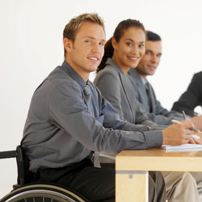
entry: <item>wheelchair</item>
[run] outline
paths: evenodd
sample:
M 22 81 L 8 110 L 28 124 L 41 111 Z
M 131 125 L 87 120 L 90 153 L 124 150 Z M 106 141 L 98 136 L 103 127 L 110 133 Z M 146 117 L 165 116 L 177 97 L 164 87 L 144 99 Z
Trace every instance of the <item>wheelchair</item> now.
M 22 147 L 20 145 L 18 146 L 17 146 L 16 150 L 8 151 L 4 151 L 0 152 L 0 159 L 7 158 L 16 158 L 17 166 L 17 184 L 12 186 L 14 187 L 13 188 L 7 195 L 0 199 L 0 202 L 90 202 L 86 198 L 70 189 L 65 187 L 65 188 L 59 185 L 53 184 L 34 183 L 30 183 L 30 180 L 31 174 L 29 171 L 29 161 Z

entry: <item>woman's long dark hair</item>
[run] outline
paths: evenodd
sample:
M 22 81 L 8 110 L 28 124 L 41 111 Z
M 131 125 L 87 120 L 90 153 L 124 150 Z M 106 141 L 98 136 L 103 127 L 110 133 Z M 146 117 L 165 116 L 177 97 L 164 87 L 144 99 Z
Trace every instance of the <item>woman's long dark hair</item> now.
M 140 21 L 132 19 L 126 19 L 128 20 L 124 20 L 119 23 L 114 32 L 113 37 L 112 37 L 106 42 L 105 47 L 104 55 L 100 64 L 97 69 L 97 72 L 105 68 L 107 59 L 110 58 L 112 58 L 114 50 L 113 46 L 112 45 L 112 38 L 113 38 L 117 41 L 115 42 L 119 42 L 121 38 L 124 34 L 124 33 L 127 29 L 131 27 L 138 28 L 142 29 L 145 33 L 145 29 L 144 26 Z

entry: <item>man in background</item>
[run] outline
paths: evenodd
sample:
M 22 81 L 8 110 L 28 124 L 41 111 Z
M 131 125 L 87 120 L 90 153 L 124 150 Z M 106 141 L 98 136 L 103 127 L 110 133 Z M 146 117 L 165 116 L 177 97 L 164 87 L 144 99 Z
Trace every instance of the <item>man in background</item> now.
M 183 111 L 188 115 L 192 117 L 193 116 L 197 115 L 197 113 L 193 110 L 198 106 L 202 107 L 202 71 L 201 71 L 195 74 L 194 75 L 186 91 L 180 96 L 179 100 L 174 103 L 172 109 L 172 110 L 180 112 L 184 112 Z
M 145 54 L 140 61 L 137 67 L 130 70 L 130 77 L 134 85 L 135 90 L 137 93 L 137 98 L 142 105 L 142 107 L 149 116 L 156 122 L 160 124 L 170 124 L 174 118 L 175 119 L 182 120 L 183 118 L 182 114 L 174 111 L 169 111 L 163 107 L 160 102 L 156 98 L 154 90 L 152 86 L 147 79 L 147 76 L 153 76 L 160 62 L 162 54 L 162 44 L 161 37 L 157 34 L 148 30 L 146 33 Z M 189 192 L 187 196 L 181 194 L 187 190 L 191 191 L 184 186 L 185 185 L 178 180 L 181 179 L 185 181 L 192 181 L 189 179 L 181 178 L 182 173 L 175 172 L 162 172 L 166 183 L 166 190 L 169 201 L 202 201 L 201 196 L 202 198 L 202 183 L 201 181 L 202 177 L 201 173 L 192 173 L 193 178 L 196 180 L 198 192 L 200 199 L 193 198 L 198 194 L 194 191 Z
M 181 114 L 177 112 L 169 111 L 161 105 L 160 101 L 157 100 L 154 89 L 153 88 L 149 81 L 147 80 L 147 76 L 153 76 L 160 62 L 162 54 L 162 46 L 161 37 L 157 34 L 153 32 L 149 31 L 146 32 L 145 54 L 140 61 L 137 67 L 129 71 L 130 77 L 134 85 L 136 92 L 137 98 L 141 104 L 144 111 L 149 115 L 150 119 L 159 124 L 163 125 L 167 125 L 171 123 L 172 119 L 183 119 L 182 115 Z

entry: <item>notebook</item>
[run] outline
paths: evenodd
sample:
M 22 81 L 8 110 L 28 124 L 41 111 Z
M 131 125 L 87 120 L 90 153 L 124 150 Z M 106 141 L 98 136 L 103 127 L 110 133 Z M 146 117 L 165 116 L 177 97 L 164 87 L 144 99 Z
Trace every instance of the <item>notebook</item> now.
M 174 146 L 168 145 L 162 145 L 162 149 L 163 149 L 168 152 L 178 152 L 193 151 L 202 151 L 202 144 L 183 144 L 181 145 Z

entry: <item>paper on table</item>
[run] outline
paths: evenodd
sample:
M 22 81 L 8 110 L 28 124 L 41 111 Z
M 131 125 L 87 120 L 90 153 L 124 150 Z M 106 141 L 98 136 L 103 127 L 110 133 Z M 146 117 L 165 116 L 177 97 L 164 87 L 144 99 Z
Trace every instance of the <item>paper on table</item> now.
M 168 152 L 177 152 L 192 151 L 202 151 L 202 144 L 183 144 L 181 145 L 174 146 L 168 145 L 162 145 L 162 149 L 163 149 Z

